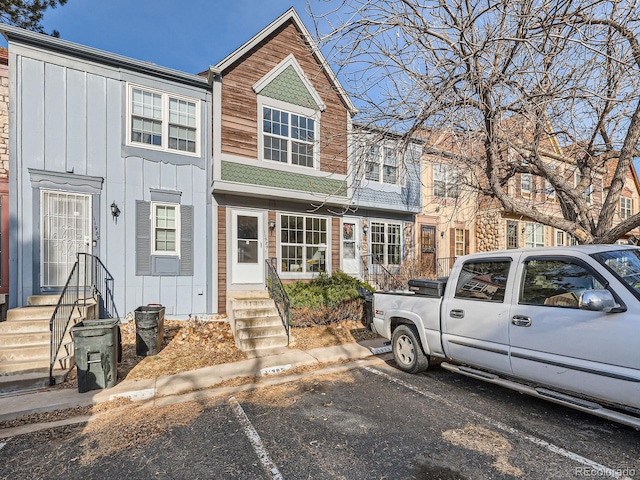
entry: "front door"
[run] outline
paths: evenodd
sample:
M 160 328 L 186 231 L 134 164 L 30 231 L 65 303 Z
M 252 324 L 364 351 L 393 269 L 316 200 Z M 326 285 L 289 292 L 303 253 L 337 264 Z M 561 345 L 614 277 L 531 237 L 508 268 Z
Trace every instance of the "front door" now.
M 46 288 L 64 287 L 75 261 L 77 253 L 92 253 L 92 222 L 91 195 L 42 190 L 41 195 L 41 287 Z
M 232 212 L 232 283 L 237 284 L 263 284 L 264 280 L 264 261 L 262 233 L 263 232 L 262 221 L 262 213 L 236 210 Z
M 420 260 L 422 269 L 425 274 L 429 273 L 434 274 L 436 273 L 435 263 L 436 261 L 436 226 L 421 225 L 420 236 L 420 245 L 421 251 Z
M 360 278 L 362 263 L 360 256 L 360 236 L 359 234 L 361 226 L 360 219 L 345 217 L 342 221 L 341 240 L 342 238 L 341 252 L 342 270 L 349 275 Z

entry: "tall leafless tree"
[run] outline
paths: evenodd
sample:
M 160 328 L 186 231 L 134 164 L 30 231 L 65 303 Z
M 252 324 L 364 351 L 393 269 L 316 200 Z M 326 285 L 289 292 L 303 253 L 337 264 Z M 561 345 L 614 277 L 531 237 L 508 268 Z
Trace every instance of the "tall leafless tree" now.
M 611 243 L 640 225 L 640 213 L 625 219 L 618 216 L 619 200 L 634 158 L 640 156 L 640 1 L 560 0 L 342 0 L 335 10 L 316 18 L 319 31 L 330 30 L 319 38 L 330 59 L 337 64 L 361 111 L 359 121 L 417 136 L 449 131 L 461 143 L 454 160 L 475 173 L 474 188 L 508 212 L 569 232 L 582 243 Z M 526 201 L 510 192 L 517 174 L 531 174 L 541 189 L 554 191 L 555 207 L 543 202 Z M 585 191 L 597 192 L 597 202 Z M 568 168 L 555 169 L 558 160 Z

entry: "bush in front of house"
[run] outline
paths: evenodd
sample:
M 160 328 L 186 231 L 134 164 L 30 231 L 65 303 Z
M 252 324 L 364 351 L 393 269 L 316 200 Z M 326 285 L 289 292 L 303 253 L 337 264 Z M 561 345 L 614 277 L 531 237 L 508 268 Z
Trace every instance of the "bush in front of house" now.
M 375 291 L 370 285 L 339 271 L 331 275 L 322 273 L 316 278 L 308 282 L 297 281 L 291 284 L 284 285 L 290 300 L 292 326 L 299 327 L 330 324 L 344 320 L 350 320 L 361 321 L 364 313 L 364 303 L 358 292 L 358 286 L 372 292 Z

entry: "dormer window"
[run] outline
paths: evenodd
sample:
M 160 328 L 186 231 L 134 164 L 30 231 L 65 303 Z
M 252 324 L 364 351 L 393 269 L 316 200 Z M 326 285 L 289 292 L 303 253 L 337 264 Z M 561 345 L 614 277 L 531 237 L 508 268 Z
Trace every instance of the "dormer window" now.
M 325 105 L 292 53 L 252 86 L 257 95 L 259 142 L 259 158 L 266 161 L 283 163 L 293 166 L 319 169 L 319 150 L 318 146 L 321 112 L 325 110 Z

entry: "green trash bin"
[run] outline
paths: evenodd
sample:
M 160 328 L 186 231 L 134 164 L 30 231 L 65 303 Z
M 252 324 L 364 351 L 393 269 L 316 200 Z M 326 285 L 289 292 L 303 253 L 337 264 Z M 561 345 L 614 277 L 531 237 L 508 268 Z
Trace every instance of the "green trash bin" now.
M 150 305 L 146 306 L 141 306 L 134 311 L 134 315 L 136 327 L 136 355 L 141 356 L 145 356 L 156 355 L 161 350 L 164 336 L 164 319 L 165 307 L 160 305 Z
M 117 362 L 121 353 L 121 344 L 119 332 L 119 319 L 101 319 L 97 320 L 86 320 L 77 324 L 71 328 L 75 352 L 79 394 L 92 390 L 114 387 L 117 380 Z

